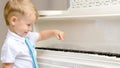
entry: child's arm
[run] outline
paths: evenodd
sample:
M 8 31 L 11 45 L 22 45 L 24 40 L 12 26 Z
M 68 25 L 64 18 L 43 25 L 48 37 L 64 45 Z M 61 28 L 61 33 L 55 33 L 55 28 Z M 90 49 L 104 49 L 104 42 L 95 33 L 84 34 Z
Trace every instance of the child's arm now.
M 2 68 L 12 68 L 12 65 L 14 64 L 10 63 L 3 63 L 2 66 Z
M 40 37 L 38 41 L 47 39 L 53 36 L 54 36 L 58 39 L 60 40 L 64 40 L 64 32 L 63 32 L 59 30 L 46 30 L 39 32 L 40 36 Z

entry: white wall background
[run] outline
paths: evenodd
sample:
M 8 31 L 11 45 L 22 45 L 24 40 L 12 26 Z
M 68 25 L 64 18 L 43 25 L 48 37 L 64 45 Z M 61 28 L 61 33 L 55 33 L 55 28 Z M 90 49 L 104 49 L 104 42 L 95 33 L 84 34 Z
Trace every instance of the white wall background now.
M 6 0 L 1 0 L 0 3 L 0 52 L 1 52 L 1 47 L 5 38 L 6 32 L 7 32 L 7 28 L 3 17 L 3 9 L 6 2 Z M 1 64 L 0 67 L 1 68 Z M 0 53 L 0 54 L 1 54 L 1 53 Z
M 69 5 L 69 0 L 32 0 L 33 2 L 36 6 L 38 10 L 64 10 L 68 9 Z

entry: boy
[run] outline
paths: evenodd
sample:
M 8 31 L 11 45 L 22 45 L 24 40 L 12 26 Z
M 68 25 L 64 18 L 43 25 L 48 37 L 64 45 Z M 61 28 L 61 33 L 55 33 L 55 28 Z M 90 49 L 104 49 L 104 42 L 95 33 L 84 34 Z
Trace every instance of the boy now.
M 32 30 L 32 26 L 36 21 L 38 17 L 38 13 L 35 7 L 31 2 L 30 0 L 9 0 L 6 4 L 5 8 L 4 9 L 4 15 L 6 23 L 9 29 L 8 30 L 8 31 L 5 42 L 4 42 L 1 53 L 2 67 L 5 68 L 35 68 L 33 64 L 33 63 L 28 46 L 25 41 L 26 37 L 27 37 L 32 45 L 35 45 L 35 42 L 42 40 L 44 40 L 56 35 L 57 39 L 62 40 L 64 39 L 64 33 L 62 31 L 56 30 L 47 30 L 39 32 L 40 33 L 35 32 L 31 32 Z

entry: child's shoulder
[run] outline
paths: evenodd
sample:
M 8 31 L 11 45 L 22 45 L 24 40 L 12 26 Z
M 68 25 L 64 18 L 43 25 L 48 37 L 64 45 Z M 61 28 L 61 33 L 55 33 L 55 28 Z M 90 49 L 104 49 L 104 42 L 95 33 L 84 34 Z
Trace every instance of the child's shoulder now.
M 28 36 L 31 35 L 35 35 L 39 33 L 37 32 L 28 32 Z
M 10 38 L 6 38 L 3 44 L 3 47 L 8 48 L 14 48 L 17 43 L 14 39 Z
M 38 37 L 39 35 L 39 33 L 37 32 L 29 32 L 27 36 L 28 37 L 33 39 L 34 38 Z
M 29 32 L 27 36 L 31 42 L 36 42 L 39 38 L 39 33 L 37 32 Z

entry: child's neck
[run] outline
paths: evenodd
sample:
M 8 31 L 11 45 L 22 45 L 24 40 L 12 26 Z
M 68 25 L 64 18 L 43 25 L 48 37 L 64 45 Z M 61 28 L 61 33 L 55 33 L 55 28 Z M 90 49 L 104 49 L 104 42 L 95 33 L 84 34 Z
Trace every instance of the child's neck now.
M 21 37 L 24 37 L 22 36 L 21 36 L 17 33 L 15 31 L 13 27 L 9 27 L 9 30 L 15 34 Z

